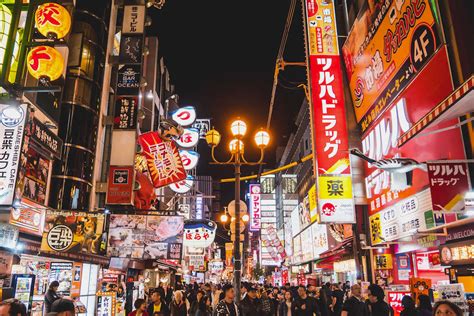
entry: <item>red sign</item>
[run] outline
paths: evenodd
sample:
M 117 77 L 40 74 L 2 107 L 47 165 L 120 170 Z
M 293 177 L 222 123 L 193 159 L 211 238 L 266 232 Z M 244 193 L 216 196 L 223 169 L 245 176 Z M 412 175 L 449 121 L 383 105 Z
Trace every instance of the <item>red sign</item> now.
M 401 311 L 403 310 L 403 308 L 401 304 L 402 298 L 406 295 L 410 295 L 410 291 L 389 291 L 387 292 L 388 304 L 393 308 L 394 312 L 394 316 L 399 316 Z
M 324 174 L 350 174 L 347 132 L 342 81 L 342 75 L 339 56 L 329 56 L 318 55 L 310 57 L 310 66 L 314 125 L 313 128 L 314 138 L 316 138 L 315 145 L 317 161 L 317 171 L 319 175 Z
M 362 144 L 363 152 L 369 157 L 376 160 L 397 157 L 412 158 L 419 162 L 442 159 L 465 159 L 460 129 L 452 129 L 439 134 L 423 135 L 413 139 L 401 147 L 397 147 L 398 138 L 414 123 L 428 112 L 448 95 L 453 90 L 446 48 L 443 47 L 419 74 L 402 94 L 387 108 L 386 112 L 371 125 L 363 137 Z M 372 168 L 366 163 L 366 187 L 369 206 L 369 216 L 392 205 L 401 200 L 421 191 L 429 186 L 428 175 L 426 171 L 419 169 L 413 171 L 412 183 L 398 188 L 393 187 L 391 174 L 376 168 Z M 441 123 L 438 128 L 451 126 L 457 123 L 457 119 Z M 427 144 L 435 144 L 437 145 L 427 148 Z
M 106 200 L 106 204 L 113 205 L 131 205 L 133 198 L 134 174 L 134 168 L 131 166 L 110 166 L 109 171 L 108 184 Z
M 258 184 L 252 184 L 249 186 L 250 194 L 250 228 L 248 228 L 252 231 L 259 231 L 261 228 L 261 204 L 260 189 L 260 185 Z
M 163 141 L 157 132 L 149 132 L 139 136 L 139 143 L 143 150 L 143 156 L 146 158 L 148 170 L 155 188 L 162 187 L 186 179 L 186 172 L 183 165 L 176 145 L 171 141 Z
M 460 211 L 464 209 L 464 195 L 470 189 L 468 167 L 466 163 L 452 162 L 443 162 L 441 163 L 428 163 L 428 174 L 431 193 L 433 206 L 433 210 L 446 212 L 447 211 Z M 446 218 L 446 223 L 456 219 L 456 214 L 445 214 L 445 216 L 452 217 L 452 219 Z
M 44 206 L 39 205 L 23 199 L 20 207 L 16 208 L 12 208 L 10 214 L 9 223 L 19 228 L 20 231 L 29 234 L 37 235 L 38 236 L 42 236 L 44 226 L 45 216 L 45 211 Z

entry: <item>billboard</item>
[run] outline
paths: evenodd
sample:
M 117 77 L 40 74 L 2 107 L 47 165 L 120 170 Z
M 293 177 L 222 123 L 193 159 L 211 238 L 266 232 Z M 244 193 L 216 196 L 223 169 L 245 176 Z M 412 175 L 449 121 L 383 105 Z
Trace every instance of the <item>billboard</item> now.
M 250 223 L 249 227 L 250 231 L 259 231 L 261 227 L 261 218 L 260 191 L 260 185 L 258 184 L 251 184 L 249 187 L 250 197 L 249 206 L 250 215 L 249 213 L 250 219 Z
M 101 213 L 93 213 L 66 211 L 54 211 L 50 210 L 46 212 L 46 216 L 42 238 L 41 247 L 41 251 L 50 252 L 73 253 L 96 254 L 100 255 L 105 254 L 105 237 L 104 233 L 105 227 L 105 215 Z
M 409 1 L 398 1 L 390 0 L 380 1 L 368 0 L 366 5 L 360 11 L 343 47 L 343 52 L 356 118 L 364 132 L 373 121 L 397 98 L 398 94 L 404 90 L 434 54 L 441 42 L 437 33 L 435 17 L 431 9 L 430 1 L 423 0 Z
M 17 105 L 5 104 L 0 104 L 0 142 L 2 145 L 2 151 L 0 155 L 0 205 L 11 205 L 14 199 L 18 168 L 20 161 L 20 151 L 21 151 L 25 125 L 28 109 L 26 104 Z
M 113 214 L 110 218 L 108 245 L 108 255 L 115 257 L 122 257 L 142 259 L 160 259 L 181 260 L 182 253 L 184 222 L 184 218 L 180 216 L 130 215 L 123 215 Z
M 133 166 L 110 166 L 109 169 L 108 183 L 107 187 L 106 204 L 109 205 L 132 205 L 133 195 L 134 178 L 135 172 Z
M 309 50 L 309 73 L 311 96 L 312 132 L 315 171 L 317 178 L 318 199 L 317 204 L 321 222 L 354 223 L 355 217 L 352 194 L 347 188 L 342 196 L 336 195 L 332 196 L 328 199 L 321 199 L 321 195 L 330 190 L 325 186 L 329 180 L 324 177 L 331 177 L 331 181 L 348 182 L 352 187 L 349 156 L 342 73 L 337 38 L 337 32 L 335 14 L 335 9 L 333 1 L 317 0 L 305 0 L 306 15 Z
M 398 148 L 397 144 L 398 138 L 416 122 L 447 96 L 452 90 L 451 76 L 446 48 L 443 48 L 435 55 L 406 89 L 366 131 L 362 138 L 362 150 L 364 154 L 375 160 L 387 159 L 395 157 L 401 157 L 412 158 L 419 162 L 433 161 L 439 159 L 465 159 L 461 133 L 459 129 L 444 130 L 443 134 L 431 134 L 415 138 Z M 422 168 L 415 168 L 409 180 L 403 183 L 392 177 L 390 173 L 366 164 L 366 191 L 369 207 L 369 215 L 373 215 L 380 211 L 429 187 L 428 173 Z M 457 124 L 457 118 L 439 124 L 440 129 Z M 428 151 L 425 144 L 437 144 L 437 146 L 431 146 Z
M 146 159 L 148 170 L 154 186 L 156 189 L 173 183 L 181 181 L 186 179 L 186 172 L 182 163 L 179 152 L 174 142 L 162 140 L 157 132 L 150 132 L 140 135 L 138 139 L 143 151 L 142 154 Z
M 208 220 L 204 220 L 190 220 L 185 222 L 184 227 L 184 246 L 188 247 L 197 248 L 205 248 L 210 246 L 214 241 L 216 233 L 217 227 L 216 223 L 212 221 Z

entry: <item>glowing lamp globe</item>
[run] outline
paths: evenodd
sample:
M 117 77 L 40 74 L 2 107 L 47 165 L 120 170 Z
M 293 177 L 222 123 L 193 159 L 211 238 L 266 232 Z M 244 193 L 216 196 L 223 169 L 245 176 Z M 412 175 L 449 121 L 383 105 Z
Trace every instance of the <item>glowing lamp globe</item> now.
M 228 220 L 228 218 L 227 214 L 223 214 L 220 216 L 220 220 L 222 223 L 226 223 Z
M 242 216 L 242 220 L 246 223 L 250 220 L 249 214 L 245 214 Z
M 41 80 L 46 80 L 53 81 L 59 79 L 63 73 L 64 67 L 64 61 L 63 57 L 55 48 L 48 46 L 37 46 L 30 50 L 27 56 L 27 67 L 30 74 L 35 78 Z
M 206 134 L 205 138 L 208 145 L 213 146 L 217 146 L 220 142 L 221 137 L 220 133 L 216 130 L 214 129 L 210 129 Z
M 258 147 L 263 148 L 264 148 L 269 144 L 270 140 L 270 136 L 267 131 L 261 130 L 257 132 L 255 136 L 255 141 Z
M 243 153 L 244 151 L 244 144 L 241 140 L 235 139 L 233 139 L 229 144 L 229 149 L 232 154 L 235 154 L 239 152 Z
M 36 27 L 38 29 L 39 33 L 46 37 L 51 38 L 55 38 L 60 39 L 65 37 L 69 32 L 71 28 L 71 18 L 70 14 L 67 9 L 59 4 L 55 3 L 45 3 L 40 5 L 39 5 L 35 13 L 35 17 Z
M 246 132 L 247 128 L 246 123 L 243 121 L 239 119 L 231 123 L 231 131 L 233 136 L 239 138 L 244 136 Z

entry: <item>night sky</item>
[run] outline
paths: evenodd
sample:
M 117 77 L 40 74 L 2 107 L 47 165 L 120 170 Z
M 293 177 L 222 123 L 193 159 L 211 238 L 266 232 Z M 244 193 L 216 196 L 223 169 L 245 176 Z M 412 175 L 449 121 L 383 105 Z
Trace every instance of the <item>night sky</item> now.
M 257 156 L 253 136 L 257 129 L 266 125 L 272 85 L 275 62 L 289 7 L 291 1 L 247 0 L 230 2 L 213 0 L 201 1 L 180 0 L 176 1 L 168 0 L 162 10 L 148 10 L 153 22 L 148 34 L 157 34 L 160 42 L 160 53 L 169 69 L 172 82 L 175 86 L 180 99 L 180 105 L 196 105 L 199 118 L 211 118 L 214 126 L 222 135 L 221 147 L 217 152 L 222 159 L 228 156 L 227 145 L 230 140 L 230 124 L 238 115 L 248 123 L 248 136 L 246 140 L 246 153 L 252 158 Z M 302 89 L 288 89 L 278 87 L 270 133 L 272 137 L 271 145 L 266 154 L 267 168 L 274 167 L 276 146 L 286 145 L 286 139 L 294 128 L 294 121 L 304 96 Z M 301 4 L 297 2 L 294 18 L 285 53 L 285 61 L 304 61 L 304 48 Z M 203 140 L 199 148 L 201 159 L 198 169 L 199 174 L 212 176 L 216 179 L 232 175 L 232 167 L 209 167 L 209 149 Z M 283 72 L 280 77 L 285 85 L 295 87 L 292 83 L 305 81 L 305 68 L 294 69 Z M 232 195 L 233 184 L 223 186 L 223 203 L 228 204 L 227 197 Z M 243 174 L 255 173 L 255 168 L 243 168 Z

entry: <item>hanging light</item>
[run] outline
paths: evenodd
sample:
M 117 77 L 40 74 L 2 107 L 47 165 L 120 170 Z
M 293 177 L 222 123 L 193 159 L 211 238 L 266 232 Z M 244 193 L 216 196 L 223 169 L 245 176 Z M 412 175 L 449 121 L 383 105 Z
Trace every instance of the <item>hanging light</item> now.
M 36 28 L 38 29 L 39 33 L 46 37 L 51 38 L 55 38 L 60 39 L 65 37 L 69 32 L 71 28 L 71 18 L 70 14 L 66 8 L 57 3 L 44 3 L 39 5 L 36 11 L 35 16 Z
M 217 146 L 219 143 L 221 139 L 221 135 L 220 134 L 217 130 L 213 129 L 210 129 L 206 134 L 205 138 L 208 145 L 213 146 Z
M 270 140 L 270 135 L 265 130 L 261 129 L 261 130 L 257 132 L 254 139 L 258 147 L 263 148 L 264 148 L 269 144 Z
M 239 138 L 243 137 L 245 135 L 247 128 L 247 127 L 245 122 L 239 119 L 235 120 L 237 121 L 232 122 L 231 127 L 231 131 L 233 136 Z
M 52 81 L 56 80 L 60 78 L 63 72 L 64 68 L 64 61 L 63 57 L 55 48 L 48 46 L 37 46 L 30 50 L 27 56 L 27 67 L 30 74 L 35 78 L 41 80 L 47 80 Z

